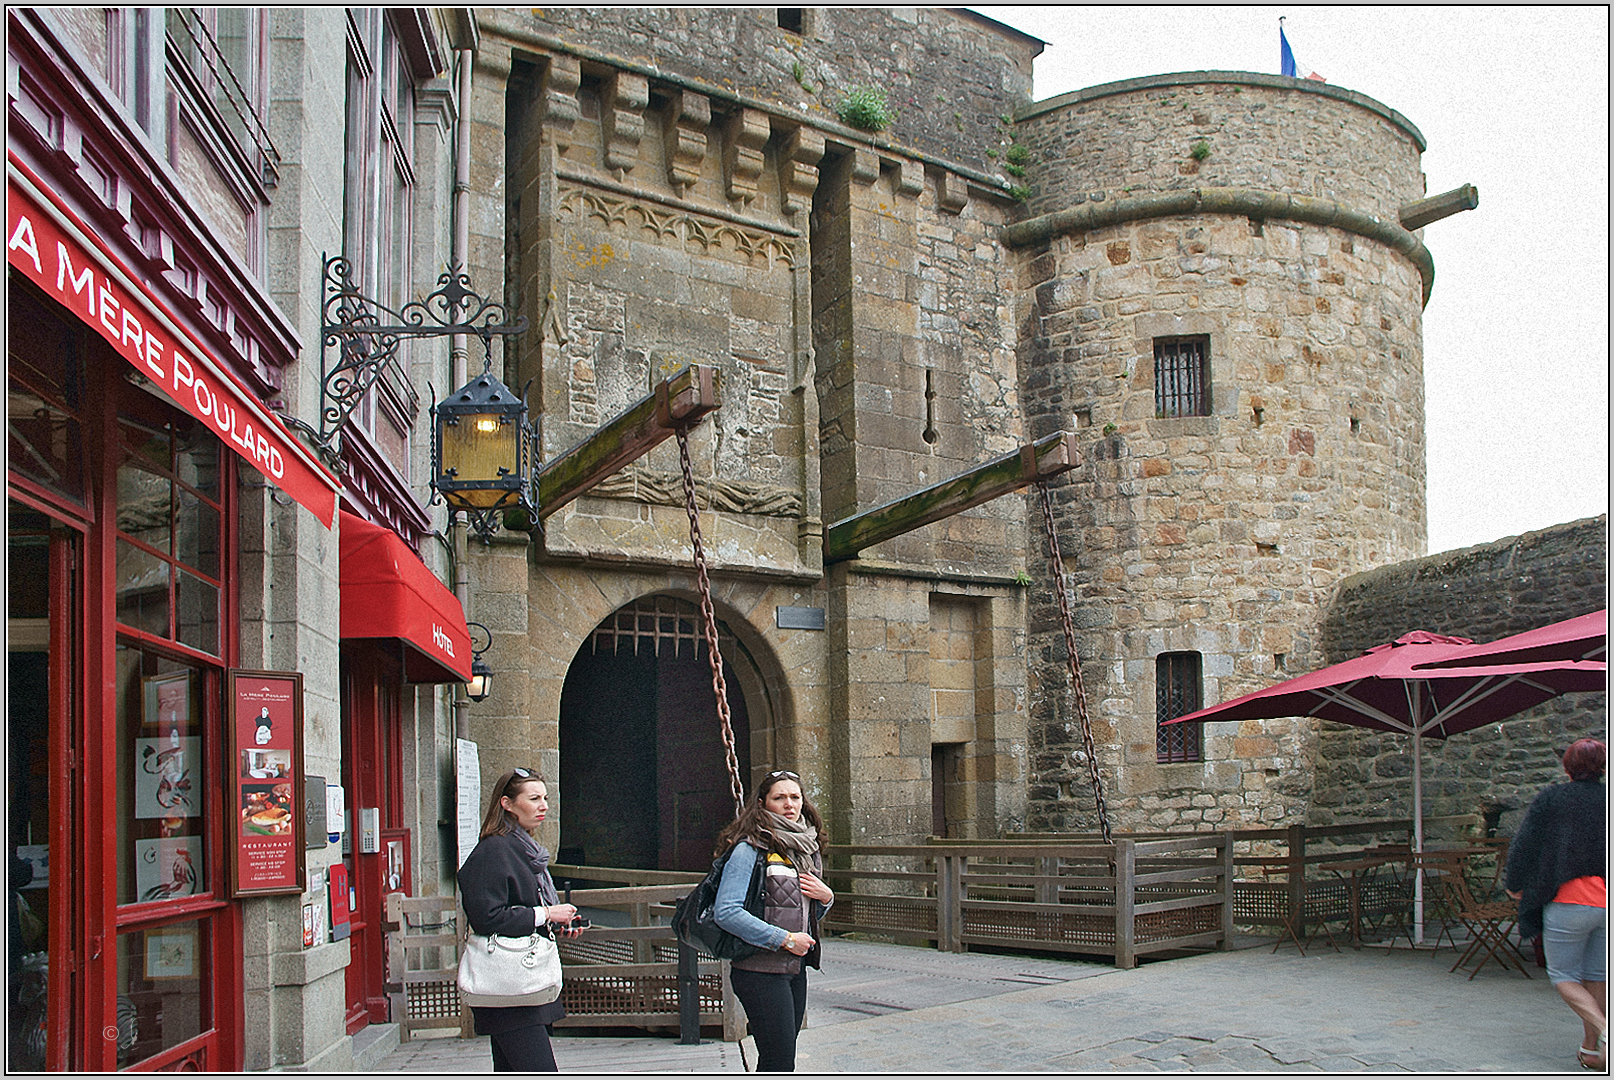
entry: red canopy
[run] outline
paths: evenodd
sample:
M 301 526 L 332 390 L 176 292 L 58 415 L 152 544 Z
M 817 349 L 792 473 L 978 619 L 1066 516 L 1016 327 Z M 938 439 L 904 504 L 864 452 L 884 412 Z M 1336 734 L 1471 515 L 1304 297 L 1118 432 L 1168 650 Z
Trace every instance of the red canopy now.
M 1440 737 L 1497 722 L 1564 692 L 1605 688 L 1606 664 L 1593 661 L 1453 667 L 1436 666 L 1462 654 L 1470 639 L 1414 631 L 1389 644 L 1376 646 L 1360 656 L 1167 722 L 1183 723 L 1312 716 L 1361 727 Z
M 1468 646 L 1457 651 L 1451 657 L 1418 664 L 1418 668 L 1535 663 L 1562 660 L 1606 660 L 1607 609 L 1569 619 L 1487 643 Z
M 340 638 L 396 638 L 405 642 L 405 678 L 411 683 L 465 682 L 471 678 L 472 648 L 462 605 L 396 533 L 342 510 L 340 517 Z

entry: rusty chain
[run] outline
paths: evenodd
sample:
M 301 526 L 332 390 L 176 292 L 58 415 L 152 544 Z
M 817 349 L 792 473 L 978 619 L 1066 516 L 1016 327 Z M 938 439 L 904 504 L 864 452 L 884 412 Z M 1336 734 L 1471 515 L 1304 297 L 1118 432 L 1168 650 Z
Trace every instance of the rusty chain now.
M 676 431 L 683 477 L 694 562 L 696 571 L 704 636 L 707 644 L 714 692 L 735 806 L 735 814 L 737 819 L 745 806 L 744 786 L 740 774 L 718 642 L 717 627 L 696 504 L 694 478 L 689 454 L 686 428 L 679 427 Z
M 1107 844 L 1112 843 L 1109 823 L 1080 666 L 1069 597 L 1066 592 L 1063 562 L 1059 551 L 1051 501 L 1045 481 L 1037 485 L 1040 496 L 1043 520 L 1051 557 L 1055 589 L 1074 687 L 1078 714 L 1103 841 Z

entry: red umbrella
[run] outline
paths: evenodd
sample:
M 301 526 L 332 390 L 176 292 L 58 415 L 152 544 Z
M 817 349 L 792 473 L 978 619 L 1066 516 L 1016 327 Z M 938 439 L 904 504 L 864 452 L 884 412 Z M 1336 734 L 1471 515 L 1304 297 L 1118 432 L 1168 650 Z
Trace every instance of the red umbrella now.
M 1558 660 L 1591 660 L 1606 661 L 1606 639 L 1607 613 L 1605 609 L 1486 643 L 1473 645 L 1460 649 L 1450 658 L 1420 663 L 1417 668 L 1507 664 L 1535 663 Z
M 1565 692 L 1606 689 L 1606 663 L 1589 661 L 1454 667 L 1433 666 L 1459 655 L 1471 640 L 1415 630 L 1390 644 L 1375 646 L 1360 656 L 1165 723 L 1192 723 L 1311 716 L 1357 726 L 1412 735 L 1414 851 L 1422 852 L 1421 752 L 1425 735 L 1440 738 L 1497 722 Z M 1420 941 L 1422 925 L 1422 872 L 1416 881 L 1415 920 Z

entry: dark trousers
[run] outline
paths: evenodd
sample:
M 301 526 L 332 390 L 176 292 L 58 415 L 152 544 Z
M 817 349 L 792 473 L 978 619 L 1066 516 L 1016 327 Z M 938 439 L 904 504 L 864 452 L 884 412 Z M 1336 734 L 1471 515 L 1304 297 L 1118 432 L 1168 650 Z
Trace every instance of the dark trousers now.
M 557 1072 L 558 1068 L 553 1053 L 547 1025 L 535 1024 L 490 1035 L 493 1068 L 494 1072 Z
M 731 984 L 746 1013 L 749 1030 L 754 1039 L 758 1053 L 757 1072 L 794 1072 L 797 1036 L 805 1015 L 807 988 L 806 970 L 804 965 L 800 973 L 793 975 L 749 971 L 736 967 L 731 969 Z

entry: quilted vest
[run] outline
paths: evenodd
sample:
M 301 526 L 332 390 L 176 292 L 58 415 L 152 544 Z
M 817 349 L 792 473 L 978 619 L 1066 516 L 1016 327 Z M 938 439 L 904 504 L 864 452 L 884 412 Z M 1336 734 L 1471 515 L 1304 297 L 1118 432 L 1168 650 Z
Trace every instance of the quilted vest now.
M 802 894 L 796 868 L 785 855 L 770 852 L 766 856 L 763 885 L 764 910 L 761 916 L 763 921 L 791 932 L 812 933 L 807 902 Z M 759 953 L 751 957 L 733 962 L 733 967 L 761 972 L 794 975 L 801 970 L 803 959 L 781 948 L 772 952 Z M 818 852 L 806 857 L 806 868 L 815 875 L 821 874 L 822 860 Z

